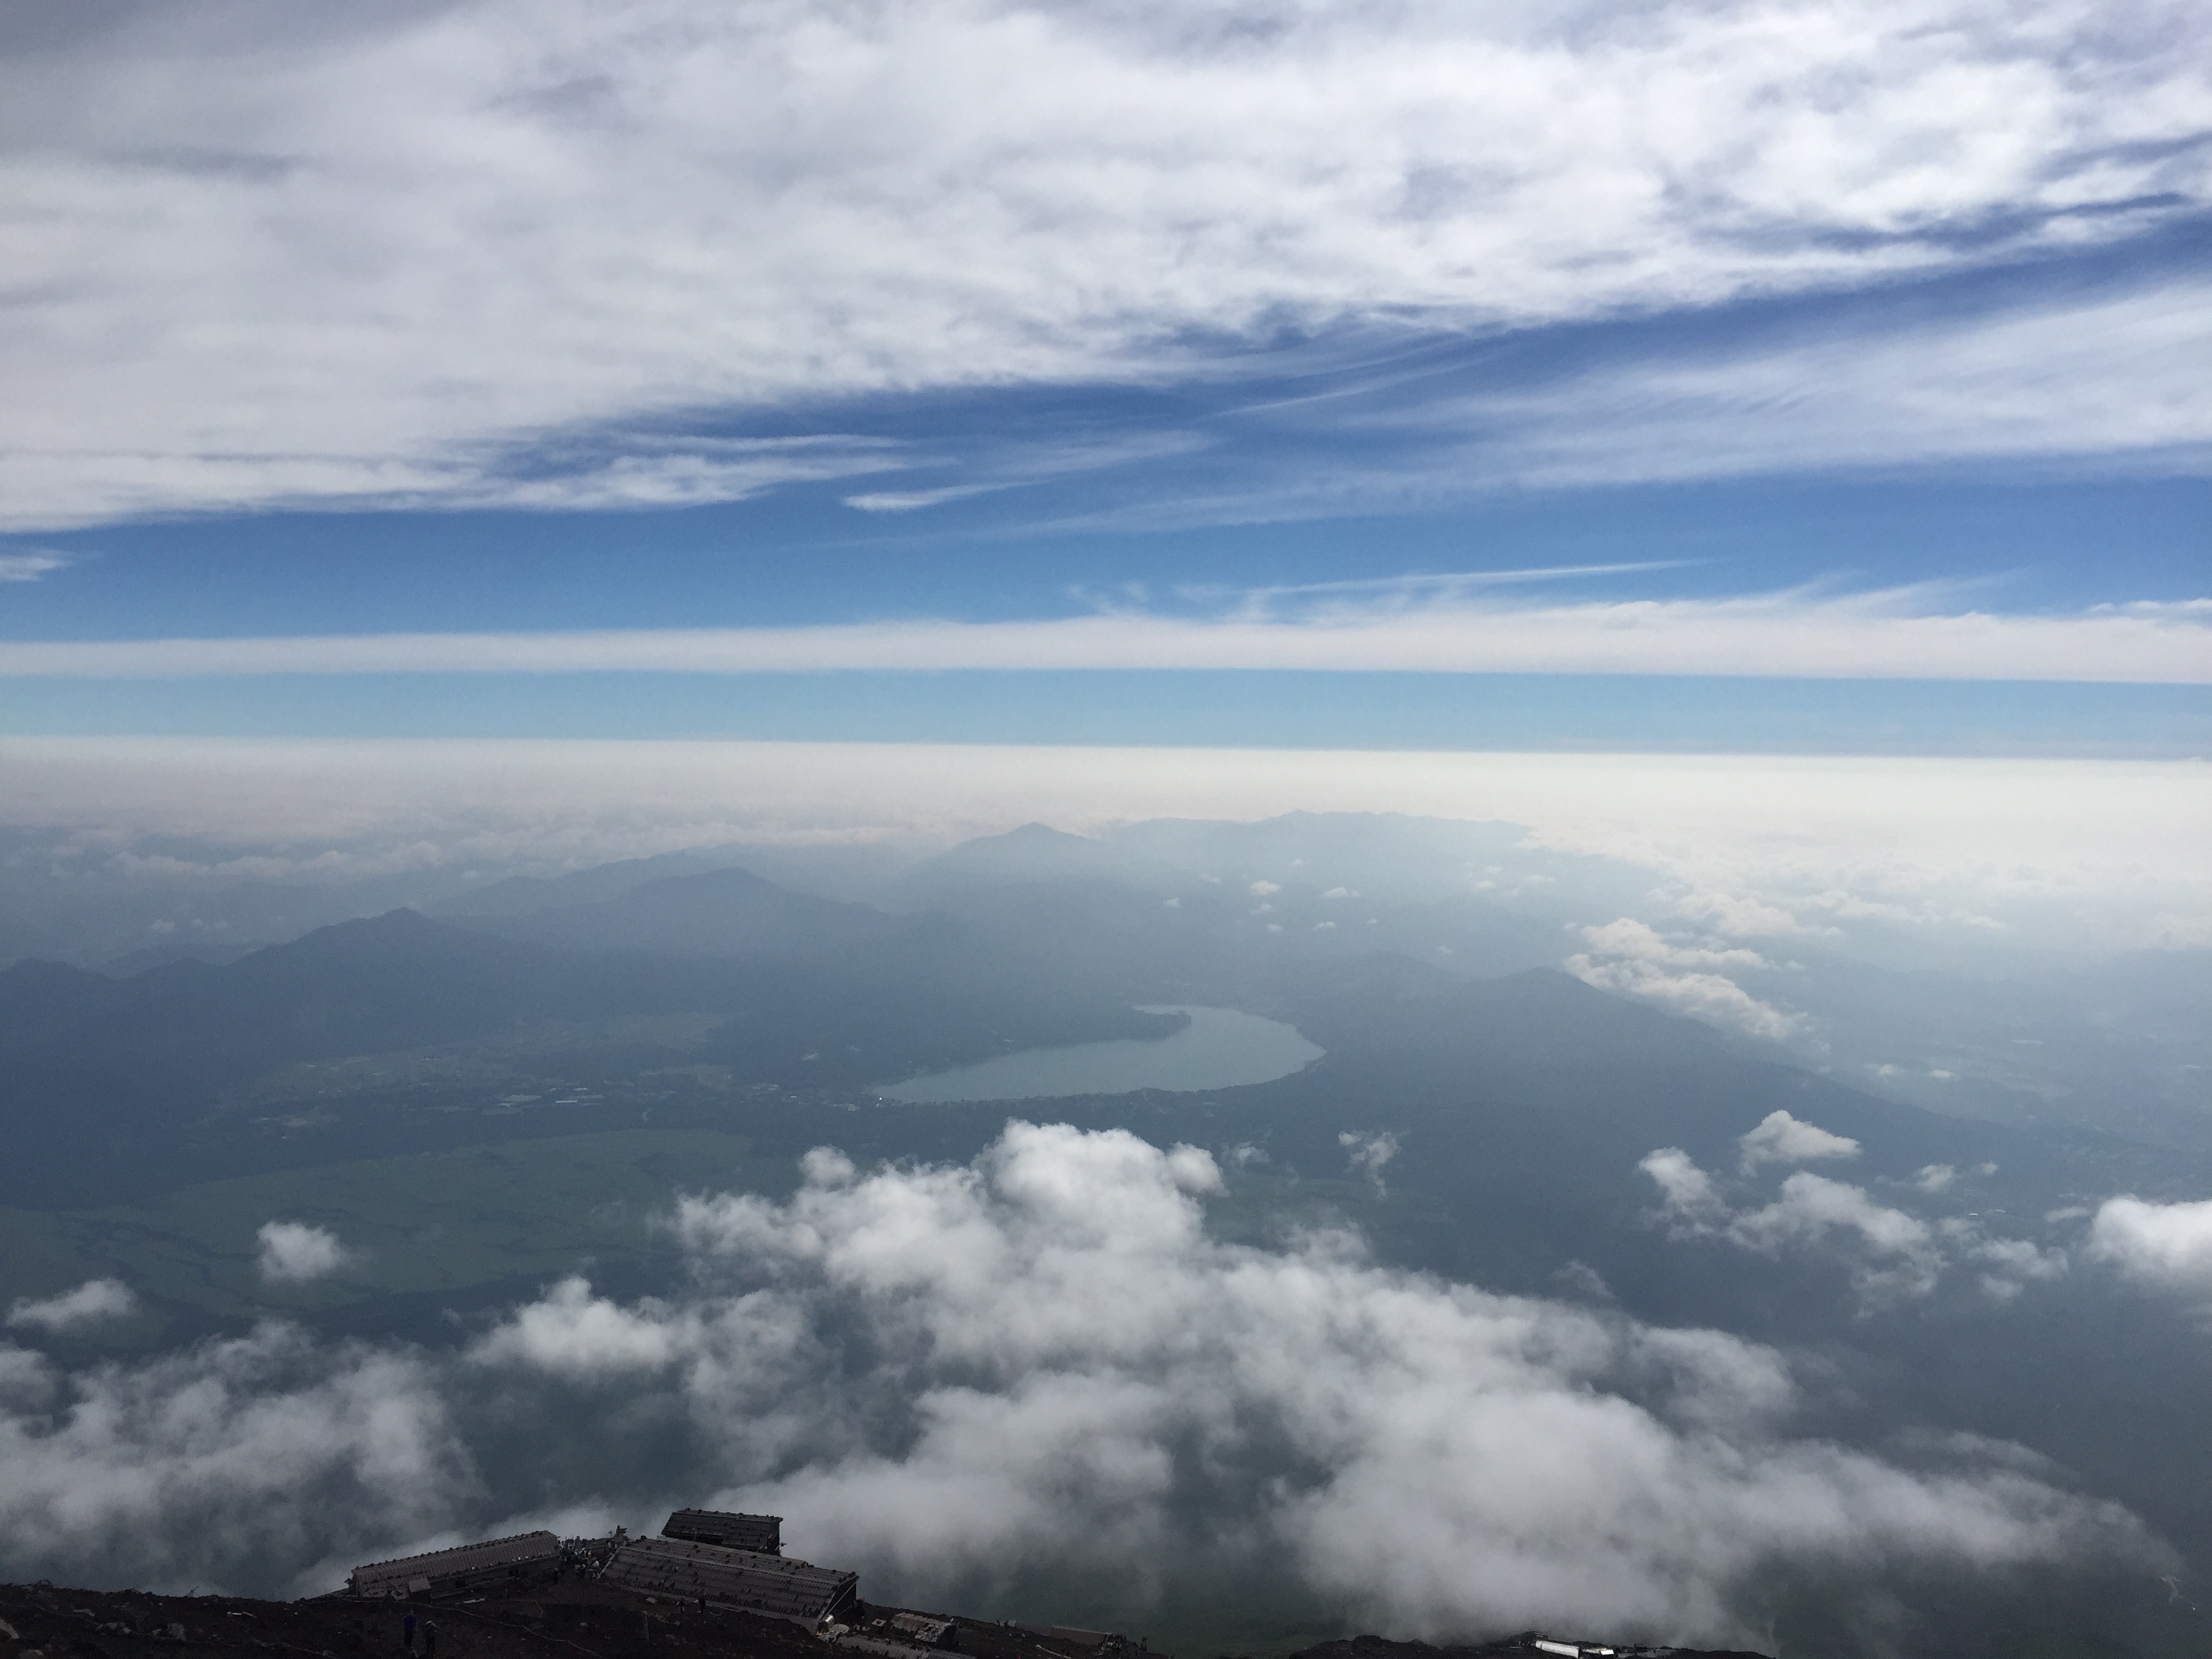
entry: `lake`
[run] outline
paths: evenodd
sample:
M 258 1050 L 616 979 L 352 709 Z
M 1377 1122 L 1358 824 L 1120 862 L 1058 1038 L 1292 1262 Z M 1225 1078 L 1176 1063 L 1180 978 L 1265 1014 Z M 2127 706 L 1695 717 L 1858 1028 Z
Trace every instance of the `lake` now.
M 1177 1006 L 1144 1012 L 1184 1013 L 1190 1024 L 1166 1038 L 1114 1040 L 1054 1048 L 1029 1049 L 879 1087 L 873 1091 L 881 1097 L 910 1103 L 1017 1100 L 1156 1090 L 1188 1092 L 1267 1082 L 1299 1070 L 1324 1053 L 1289 1024 L 1231 1009 Z

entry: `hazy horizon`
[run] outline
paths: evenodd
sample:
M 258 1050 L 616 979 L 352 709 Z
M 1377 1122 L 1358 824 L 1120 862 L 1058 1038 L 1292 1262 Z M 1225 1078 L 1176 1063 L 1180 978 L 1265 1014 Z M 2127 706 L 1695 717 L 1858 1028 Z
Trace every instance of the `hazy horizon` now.
M 1358 1632 L 1447 1644 L 1530 1629 L 1826 1659 L 2045 1652 L 2182 1659 L 2211 1642 L 2212 676 L 2212 33 L 2176 0 L 1652 0 L 1150 3 L 420 0 L 323 10 L 245 0 L 0 5 L 0 1581 L 319 1595 L 357 1562 L 507 1530 L 647 1528 L 678 1504 L 773 1509 L 793 1553 L 859 1572 L 870 1601 L 1125 1632 L 1179 1659 L 1288 1655 Z

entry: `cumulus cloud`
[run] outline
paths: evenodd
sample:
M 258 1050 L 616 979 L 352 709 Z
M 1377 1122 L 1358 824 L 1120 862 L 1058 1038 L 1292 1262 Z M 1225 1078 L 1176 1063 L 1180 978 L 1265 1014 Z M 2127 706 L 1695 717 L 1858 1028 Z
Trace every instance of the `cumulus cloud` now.
M 1840 1233 L 1858 1244 L 1862 1256 L 1874 1265 L 1858 1270 L 1863 1289 L 1923 1294 L 1933 1288 L 1942 1263 L 1932 1228 L 1916 1216 L 1875 1202 L 1863 1188 L 1801 1170 L 1788 1176 L 1774 1202 L 1730 1218 L 1727 1236 L 1747 1248 L 1773 1254 L 1790 1246 L 1817 1245 Z
M 1994 1301 L 2008 1302 L 2021 1294 L 2030 1281 L 2056 1279 L 2070 1271 L 2071 1259 L 2064 1249 L 2036 1246 L 2032 1241 L 2015 1238 L 1985 1238 L 1978 1237 L 1967 1223 L 1955 1220 L 1946 1224 L 1948 1235 L 1966 1240 L 1966 1259 L 1985 1267 L 1978 1279 L 1981 1291 Z
M 1758 952 L 1741 947 L 1717 947 L 1671 941 L 1643 921 L 1625 916 L 1602 927 L 1584 927 L 1579 932 L 1589 949 L 1567 958 L 1565 969 L 1595 988 L 1652 1002 L 1672 1011 L 1777 1042 L 1798 1034 L 1803 1019 L 1749 994 L 1727 972 L 1765 969 L 1771 965 Z
M 1784 1109 L 1777 1109 L 1740 1139 L 1741 1171 L 1747 1176 L 1769 1163 L 1796 1164 L 1856 1157 L 1861 1149 L 1858 1142 L 1799 1120 Z
M 2067 1252 L 2017 1238 L 1990 1236 L 1972 1218 L 1950 1217 L 1931 1221 L 1877 1200 L 1866 1188 L 1800 1170 L 1785 1177 L 1775 1196 L 1765 1203 L 1725 1193 L 1719 1181 L 1679 1147 L 1650 1152 L 1638 1165 L 1661 1191 L 1659 1218 L 1674 1237 L 1713 1237 L 1770 1257 L 1790 1254 L 1831 1259 L 1848 1267 L 1856 1291 L 1866 1305 L 1929 1295 L 1954 1267 L 1974 1270 L 1981 1292 L 1997 1301 L 2011 1301 L 2029 1282 L 2058 1278 L 2071 1266 Z M 1776 1112 L 1740 1140 L 1747 1176 L 1769 1163 L 1856 1155 L 1858 1143 Z M 1922 1181 L 1915 1184 L 1930 1194 L 1942 1190 Z
M 112 1277 L 88 1281 L 69 1291 L 45 1299 L 20 1298 L 12 1306 L 5 1322 L 11 1327 L 31 1326 L 58 1332 L 134 1312 L 138 1304 L 135 1294 L 121 1281 Z
M 434 1369 L 416 1356 L 353 1345 L 323 1346 L 296 1329 L 272 1323 L 242 1338 L 211 1342 L 132 1366 L 111 1365 L 73 1375 L 17 1364 L 0 1418 L 0 1548 L 19 1576 L 66 1575 L 71 1582 L 125 1582 L 176 1589 L 248 1579 L 275 1589 L 328 1555 L 422 1534 L 442 1524 L 475 1480 L 468 1452 L 455 1440 Z
M 8 287 L 20 295 L 0 436 L 0 494 L 24 524 L 307 501 L 614 503 L 725 498 L 759 487 L 759 465 L 670 441 L 667 427 L 697 410 L 891 388 L 1155 376 L 1188 360 L 1177 342 L 1414 315 L 1462 327 L 1544 323 L 1881 282 L 2049 248 L 2094 246 L 2204 204 L 2205 35 L 2187 8 L 2157 0 L 2097 9 L 1964 0 L 1785 0 L 1570 9 L 1267 3 L 1228 13 L 1043 6 L 544 5 L 477 1 L 348 19 L 291 15 L 243 35 L 211 3 L 97 15 L 4 53 Z M 1755 368 L 1698 373 L 1660 366 L 1581 393 L 1620 434 L 1495 398 L 1468 416 L 1523 431 L 1523 472 L 1579 477 L 1618 451 L 1647 477 L 1795 422 L 1735 419 L 1717 443 L 1709 410 L 1773 406 Z M 1891 422 L 1924 434 L 1959 404 L 2002 405 L 1974 368 L 1992 349 L 1971 340 L 1908 396 L 1847 380 L 1803 424 L 1864 443 Z M 2187 397 L 2098 400 L 2100 434 L 2156 445 L 2202 404 Z M 860 496 L 876 507 L 916 507 L 939 491 L 927 484 Z M 2158 327 L 2123 317 L 2093 331 L 2109 347 Z M 1793 390 L 1836 380 L 1795 362 L 1774 371 Z M 1932 349 L 1908 340 L 1893 353 L 1907 371 Z
M 258 1267 L 263 1279 L 272 1283 L 290 1284 L 304 1283 L 329 1275 L 344 1266 L 350 1257 L 337 1237 L 328 1230 L 298 1222 L 270 1221 L 258 1230 Z
M 2108 1200 L 2099 1207 L 2090 1224 L 2089 1253 L 2142 1283 L 2195 1297 L 2212 1296 L 2212 1200 L 2164 1204 L 2125 1195 Z
M 665 1304 L 649 1300 L 629 1310 L 593 1297 L 587 1280 L 572 1276 L 557 1283 L 538 1301 L 518 1310 L 473 1347 L 471 1356 L 482 1363 L 520 1362 L 547 1371 L 590 1377 L 651 1370 L 667 1364 L 695 1336 Z
M 492 1509 L 465 1430 L 564 1445 L 557 1402 L 588 1400 L 589 1444 L 611 1472 L 679 1431 L 690 1494 L 785 1514 L 814 1553 L 916 1593 L 1030 1571 L 1099 1576 L 1126 1600 L 1177 1573 L 1283 1562 L 1346 1616 L 1411 1635 L 1572 1620 L 1678 1637 L 1741 1635 L 1744 1588 L 1778 1561 L 1878 1572 L 1884 1562 L 1986 1567 L 2117 1559 L 2162 1570 L 2165 1553 L 2124 1510 L 2068 1494 L 2009 1455 L 1907 1464 L 1791 1431 L 1804 1392 L 1781 1354 L 1713 1331 L 1652 1328 L 1608 1310 L 1503 1295 L 1376 1265 L 1352 1236 L 1315 1232 L 1267 1249 L 1210 1237 L 1201 1205 L 1223 1182 L 1209 1154 L 1109 1132 L 1014 1123 L 971 1164 L 861 1169 L 833 1151 L 811 1154 L 789 1200 L 710 1194 L 684 1199 L 669 1223 L 693 1270 L 681 1292 L 622 1303 L 570 1278 L 507 1314 L 452 1358 L 314 1340 L 281 1325 L 132 1365 L 64 1376 L 35 1354 L 0 1348 L 0 1547 L 17 1564 L 167 1583 L 254 1574 L 292 1583 L 499 1516 L 604 1516 L 606 1507 L 573 1456 L 530 1465 L 524 1505 Z
M 1638 1167 L 1660 1188 L 1664 1213 L 1672 1222 L 1695 1231 L 1706 1230 L 1714 1219 L 1725 1214 L 1727 1206 L 1713 1178 L 1679 1147 L 1656 1149 L 1639 1162 Z
M 1348 1152 L 1351 1168 L 1370 1182 L 1378 1192 L 1385 1190 L 1382 1170 L 1396 1155 L 1401 1147 L 1397 1135 L 1386 1132 L 1342 1132 L 1338 1136 L 1339 1144 Z
M 1939 1478 L 1787 1434 L 1797 1389 L 1778 1355 L 1711 1332 L 1663 1331 L 1552 1303 L 1500 1297 L 1373 1266 L 1349 1239 L 1320 1235 L 1272 1252 L 1211 1241 L 1197 1200 L 1219 1184 L 1212 1158 L 1190 1147 L 1162 1152 L 1127 1134 L 1016 1124 L 972 1166 L 860 1171 L 825 1157 L 787 1203 L 733 1195 L 687 1200 L 676 1223 L 712 1291 L 690 1308 L 613 1304 L 566 1285 L 502 1329 L 515 1333 L 550 1309 L 562 1340 L 536 1347 L 502 1335 L 482 1358 L 569 1374 L 581 1349 L 663 1367 L 733 1455 L 728 1501 L 773 1506 L 836 1559 L 884 1563 L 912 1579 L 1076 1560 L 1141 1575 L 1166 1558 L 1216 1560 L 1226 1538 L 1285 1550 L 1310 1583 L 1395 1630 L 1425 1632 L 1573 1616 L 1664 1632 L 1726 1631 L 1741 1577 L 1771 1559 L 1920 1553 L 1990 1564 L 2066 1554 L 2128 1522 L 2005 1468 Z M 765 1468 L 768 1442 L 811 1449 L 795 1471 Z M 782 1423 L 763 1429 L 765 1396 L 786 1402 Z M 1273 1460 L 1286 1453 L 1304 1473 L 1285 1480 Z M 858 1373 L 843 1357 L 862 1346 L 873 1364 Z

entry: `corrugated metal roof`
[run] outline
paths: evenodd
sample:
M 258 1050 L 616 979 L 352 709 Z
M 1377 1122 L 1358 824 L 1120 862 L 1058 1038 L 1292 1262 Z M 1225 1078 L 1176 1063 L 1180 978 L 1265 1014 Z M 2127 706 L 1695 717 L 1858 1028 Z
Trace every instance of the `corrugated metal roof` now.
M 708 1543 L 769 1555 L 781 1555 L 780 1516 L 746 1514 L 686 1508 L 673 1512 L 661 1531 L 665 1537 Z
M 413 1579 L 423 1579 L 432 1583 L 492 1570 L 559 1560 L 562 1548 L 560 1539 L 550 1531 L 537 1531 L 361 1565 L 353 1570 L 350 1580 L 355 1594 L 371 1594 L 404 1589 Z
M 688 1601 L 704 1596 L 709 1606 L 793 1620 L 811 1626 L 857 1599 L 857 1574 L 816 1566 L 803 1561 L 694 1541 L 665 1539 L 635 1539 L 620 1547 L 600 1574 L 601 1582 L 640 1593 L 667 1595 Z

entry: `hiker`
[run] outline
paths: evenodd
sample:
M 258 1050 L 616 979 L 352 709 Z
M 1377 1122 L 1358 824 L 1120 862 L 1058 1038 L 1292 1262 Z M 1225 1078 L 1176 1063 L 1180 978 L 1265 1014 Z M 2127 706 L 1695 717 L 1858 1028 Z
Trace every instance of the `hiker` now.
M 422 1626 L 424 1659 L 435 1659 L 438 1638 L 438 1626 L 434 1620 L 425 1620 Z
M 410 1608 L 404 1615 L 403 1621 L 403 1644 L 405 1650 L 410 1654 L 414 1652 L 416 1640 L 417 1616 Z

